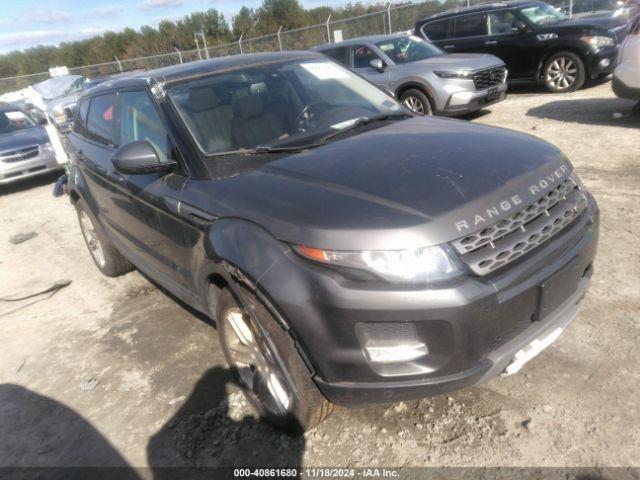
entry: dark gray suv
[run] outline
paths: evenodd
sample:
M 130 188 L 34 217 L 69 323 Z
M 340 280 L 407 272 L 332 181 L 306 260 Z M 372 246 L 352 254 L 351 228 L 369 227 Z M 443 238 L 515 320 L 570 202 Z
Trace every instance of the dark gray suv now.
M 266 418 L 277 424 L 309 428 L 327 417 L 335 404 L 351 405 L 419 398 L 471 386 L 503 373 L 512 374 L 558 336 L 577 313 L 589 284 L 597 242 L 598 222 L 597 204 L 581 183 L 568 160 L 556 147 L 525 134 L 456 120 L 415 115 L 367 81 L 316 52 L 286 52 L 226 57 L 151 71 L 99 85 L 82 96 L 70 143 L 70 192 L 86 243 L 100 271 L 114 277 L 136 267 L 183 301 L 215 319 L 226 360 L 236 371 L 249 399 Z

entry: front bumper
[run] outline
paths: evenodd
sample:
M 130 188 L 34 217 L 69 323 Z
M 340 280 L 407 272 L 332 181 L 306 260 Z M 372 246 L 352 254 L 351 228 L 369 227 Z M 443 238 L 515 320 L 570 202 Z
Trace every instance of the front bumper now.
M 584 57 L 588 76 L 592 79 L 613 73 L 616 67 L 618 59 L 618 46 L 611 46 L 613 47 L 602 48 L 596 52 L 592 52 Z
M 439 113 L 440 115 L 453 116 L 466 114 L 478 111 L 488 106 L 502 101 L 506 98 L 507 84 L 505 81 L 493 87 L 479 91 L 473 90 L 459 91 L 450 94 L 446 101 L 444 108 Z
M 4 184 L 62 169 L 62 165 L 57 162 L 53 151 L 41 151 L 37 157 L 20 162 L 10 163 L 0 162 L 0 184 Z
M 517 351 L 533 340 L 569 323 L 576 314 L 588 286 L 597 244 L 598 224 L 597 206 L 591 197 L 589 209 L 575 222 L 539 249 L 510 266 L 487 277 L 466 276 L 452 284 L 437 288 L 392 288 L 387 284 L 353 281 L 329 269 L 311 264 L 293 254 L 276 264 L 259 280 L 259 285 L 291 328 L 303 354 L 314 373 L 317 386 L 330 401 L 344 405 L 399 401 L 441 394 L 485 381 L 501 373 Z M 407 373 L 397 369 L 391 373 L 382 372 L 367 358 L 356 332 L 362 324 L 413 324 L 420 340 L 427 345 L 429 353 L 425 359 L 407 364 L 407 371 L 421 369 L 421 373 Z
M 612 82 L 612 88 L 617 97 L 628 99 L 640 101 L 640 88 L 635 88 L 630 86 L 626 84 L 618 77 L 614 75 Z

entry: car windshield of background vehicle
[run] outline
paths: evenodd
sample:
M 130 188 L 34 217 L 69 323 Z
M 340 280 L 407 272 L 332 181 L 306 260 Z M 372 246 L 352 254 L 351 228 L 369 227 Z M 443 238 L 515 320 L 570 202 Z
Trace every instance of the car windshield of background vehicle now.
M 207 155 L 253 149 L 257 147 L 292 146 L 312 143 L 329 134 L 354 127 L 361 120 L 383 115 L 400 115 L 407 112 L 398 103 L 379 89 L 348 70 L 327 59 L 306 59 L 244 68 L 178 84 L 168 90 L 169 97 L 201 150 Z
M 395 64 L 403 64 L 423 60 L 442 55 L 445 53 L 437 47 L 423 40 L 413 36 L 409 37 L 407 36 L 379 42 L 376 44 Z
M 567 19 L 568 17 L 560 11 L 546 4 L 541 4 L 534 6 L 520 9 L 520 12 L 530 21 L 535 25 L 538 26 L 546 25 L 556 23 Z
M 13 131 L 36 127 L 36 122 L 23 112 L 18 110 L 13 111 L 0 111 L 0 133 L 8 133 Z

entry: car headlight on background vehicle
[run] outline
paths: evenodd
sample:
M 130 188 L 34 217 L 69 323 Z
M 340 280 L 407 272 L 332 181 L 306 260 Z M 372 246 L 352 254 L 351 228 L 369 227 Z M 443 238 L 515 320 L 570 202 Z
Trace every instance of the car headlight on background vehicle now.
M 379 251 L 331 251 L 305 246 L 295 246 L 294 249 L 300 254 L 309 259 L 320 263 L 368 271 L 389 282 L 410 284 L 421 283 L 431 283 L 450 279 L 460 275 L 462 271 L 452 251 L 446 246 L 435 246 L 423 247 L 411 250 Z
M 54 119 L 56 123 L 62 123 L 66 120 L 66 116 L 64 110 L 61 106 L 56 106 L 58 107 L 54 107 L 53 111 L 54 115 Z
M 473 71 L 465 70 L 457 70 L 455 71 L 434 71 L 434 74 L 442 78 L 449 79 L 471 79 L 473 76 Z
M 591 46 L 595 50 L 597 50 L 604 47 L 613 46 L 615 43 L 612 37 L 605 36 L 586 36 L 582 37 L 582 41 L 586 43 Z

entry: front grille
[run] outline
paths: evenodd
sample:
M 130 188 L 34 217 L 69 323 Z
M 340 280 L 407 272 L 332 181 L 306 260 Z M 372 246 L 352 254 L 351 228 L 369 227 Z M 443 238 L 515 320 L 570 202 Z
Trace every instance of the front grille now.
M 13 163 L 22 161 L 30 159 L 39 156 L 39 146 L 37 145 L 31 146 L 22 148 L 9 151 L 0 152 L 0 161 L 7 163 Z
M 609 31 L 614 37 L 617 44 L 621 44 L 628 34 L 629 30 L 627 24 L 611 29 Z
M 473 79 L 476 90 L 481 90 L 495 86 L 501 83 L 505 80 L 506 72 L 506 68 L 503 66 L 482 70 L 475 73 L 474 72 Z
M 577 218 L 587 206 L 587 199 L 573 179 L 569 178 L 536 202 L 511 216 L 485 228 L 454 241 L 453 245 L 466 265 L 476 274 L 485 275 L 509 263 L 550 239 Z

